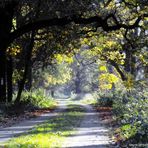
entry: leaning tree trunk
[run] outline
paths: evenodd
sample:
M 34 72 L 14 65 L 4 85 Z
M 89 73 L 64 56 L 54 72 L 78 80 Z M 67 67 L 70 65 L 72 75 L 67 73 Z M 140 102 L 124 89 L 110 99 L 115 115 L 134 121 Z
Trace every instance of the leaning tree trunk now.
M 17 104 L 19 104 L 21 97 L 22 92 L 24 88 L 27 77 L 27 76 L 29 69 L 32 53 L 32 51 L 34 44 L 35 31 L 32 31 L 30 42 L 28 46 L 25 60 L 25 68 L 24 72 L 23 77 L 20 83 L 18 92 L 15 102 Z

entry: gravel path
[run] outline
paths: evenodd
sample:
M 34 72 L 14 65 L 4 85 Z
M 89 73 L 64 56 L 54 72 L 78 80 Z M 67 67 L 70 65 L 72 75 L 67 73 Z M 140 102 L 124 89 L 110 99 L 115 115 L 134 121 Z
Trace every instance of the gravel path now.
M 67 99 L 57 99 L 58 103 L 59 101 L 59 106 L 53 113 L 49 112 L 50 113 L 43 114 L 38 117 L 22 121 L 19 123 L 13 125 L 9 127 L 4 128 L 0 128 L 0 145 L 5 142 L 16 136 L 20 135 L 20 134 L 28 132 L 28 130 L 30 130 L 35 126 L 38 124 L 42 123 L 48 120 L 53 117 L 57 116 L 59 113 L 60 112 L 61 112 L 66 109 L 66 107 Z
M 108 134 L 108 129 L 102 125 L 100 119 L 99 121 L 99 116 L 98 114 L 91 106 L 87 105 L 83 105 L 86 109 L 86 110 L 83 121 L 81 123 L 80 127 L 76 128 L 77 132 L 78 131 L 75 135 L 70 135 L 72 136 L 68 137 L 62 147 L 65 148 L 104 148 L 109 147 L 110 140 Z M 58 115 L 58 114 L 66 109 L 66 104 L 68 100 L 69 99 L 60 99 L 56 100 L 61 104 L 59 104 L 59 108 L 57 109 L 52 113 L 47 113 L 40 116 L 39 117 L 23 121 L 10 127 L 0 129 L 0 144 L 1 144 L 9 140 L 14 137 L 26 132 L 31 129 L 38 124 L 39 124 L 46 121 L 53 117 Z
M 99 120 L 99 116 L 97 112 L 93 110 L 93 108 L 91 106 L 87 105 L 85 105 L 86 110 L 84 119 L 81 124 L 79 128 L 75 129 L 78 131 L 76 134 L 69 137 L 67 137 L 66 141 L 63 145 L 63 148 L 104 148 L 109 147 L 110 140 L 108 134 L 109 130 L 101 124 L 101 121 Z

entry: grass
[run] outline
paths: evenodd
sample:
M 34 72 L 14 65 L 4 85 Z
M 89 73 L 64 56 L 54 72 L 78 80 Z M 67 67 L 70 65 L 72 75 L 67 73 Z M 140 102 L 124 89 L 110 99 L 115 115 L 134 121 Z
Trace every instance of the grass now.
M 68 105 L 68 109 L 63 113 L 60 113 L 58 116 L 51 119 L 44 123 L 37 126 L 32 130 L 28 132 L 28 133 L 18 137 L 12 139 L 6 143 L 4 145 L 5 148 L 50 148 L 57 147 L 55 148 L 61 147 L 61 146 L 64 141 L 65 137 L 69 136 L 75 133 L 74 128 L 78 126 L 83 116 L 83 111 L 85 110 L 78 105 Z
M 89 105 L 95 105 L 99 102 L 96 101 L 98 100 L 94 98 L 88 99 L 90 98 L 86 99 L 80 100 L 81 103 Z

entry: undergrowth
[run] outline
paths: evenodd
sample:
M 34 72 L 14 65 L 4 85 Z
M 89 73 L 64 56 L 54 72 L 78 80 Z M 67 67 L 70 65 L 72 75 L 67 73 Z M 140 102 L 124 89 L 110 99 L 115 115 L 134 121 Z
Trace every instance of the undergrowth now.
M 5 121 L 6 123 L 8 119 L 12 120 L 14 116 L 19 118 L 26 115 L 26 118 L 30 116 L 31 117 L 32 117 L 31 113 L 30 115 L 28 114 L 37 110 L 42 110 L 46 109 L 50 111 L 51 110 L 55 109 L 57 106 L 58 105 L 56 100 L 53 98 L 45 94 L 43 89 L 36 89 L 38 90 L 30 91 L 31 92 L 25 91 L 23 92 L 19 104 L 15 104 L 14 102 L 8 103 L 6 103 L 0 104 L 0 126 L 3 125 L 5 125 Z M 16 95 L 12 96 L 15 98 L 16 98 Z M 13 101 L 15 100 L 14 98 Z M 27 116 L 26 114 L 27 112 Z
M 130 143 L 135 144 L 147 144 L 148 142 L 148 89 L 144 87 L 144 88 L 140 87 L 134 88 L 131 90 L 127 90 L 124 88 L 118 89 L 102 92 L 98 92 L 98 97 L 96 105 L 101 107 L 103 106 L 107 106 L 112 107 L 113 117 L 116 121 L 116 125 L 117 127 L 115 131 L 114 132 L 114 140 L 120 143 L 120 146 L 128 147 Z
M 22 93 L 21 102 L 21 103 L 25 104 L 29 104 L 33 106 L 35 106 L 41 108 L 55 108 L 55 107 L 57 104 L 57 102 L 50 96 L 46 94 L 45 93 L 44 89 L 35 89 L 37 90 L 29 91 L 25 91 Z

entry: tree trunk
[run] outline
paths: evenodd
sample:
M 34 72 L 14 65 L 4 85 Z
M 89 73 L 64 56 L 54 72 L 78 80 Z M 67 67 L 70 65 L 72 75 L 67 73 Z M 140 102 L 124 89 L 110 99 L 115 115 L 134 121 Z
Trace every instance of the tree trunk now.
M 129 50 L 125 50 L 126 58 L 125 57 L 124 70 L 127 72 L 131 72 L 131 52 Z M 128 46 L 127 48 L 129 48 Z
M 54 95 L 54 89 L 51 89 L 51 96 L 53 99 Z
M 25 89 L 26 87 L 26 90 L 30 91 L 32 86 L 32 67 L 31 58 L 30 61 L 27 62 L 29 62 L 28 67 L 27 81 L 26 85 Z
M 0 102 L 6 102 L 6 54 L 4 50 L 0 50 Z
M 144 69 L 144 74 L 145 80 L 146 78 L 148 82 L 148 66 L 145 66 Z
M 77 93 L 81 93 L 81 83 L 80 76 L 79 67 L 76 73 L 75 87 L 75 92 Z
M 134 55 L 132 53 L 131 58 L 131 73 L 134 77 L 135 79 L 136 77 L 136 69 L 135 65 L 136 63 L 136 59 Z
M 6 77 L 7 71 L 6 67 L 8 67 L 5 65 L 9 63 L 6 63 L 6 49 L 8 48 L 10 39 L 10 34 L 12 26 L 12 21 L 13 17 L 14 9 L 16 5 L 16 3 L 11 1 L 10 2 L 6 2 L 6 4 L 4 3 L 6 5 L 0 5 L 0 21 L 1 19 L 0 28 L 0 101 L 2 102 L 6 102 Z M 11 83 L 11 81 L 7 83 L 11 84 L 9 83 Z M 8 82 L 10 79 L 7 79 Z M 8 87 L 11 86 L 11 85 L 8 85 Z
M 127 79 L 126 75 L 125 75 L 119 67 L 117 63 L 115 61 L 111 60 L 109 60 L 109 62 L 113 67 L 114 65 L 114 67 L 117 71 L 121 77 L 122 81 L 126 81 Z
M 7 101 L 10 102 L 12 101 L 12 96 L 13 90 L 12 81 L 13 67 L 13 63 L 12 58 L 10 55 L 9 58 L 7 61 Z
M 136 77 L 136 67 L 135 66 L 136 62 L 136 58 L 134 57 L 134 53 L 132 51 L 126 50 L 126 56 L 125 60 L 124 69 L 127 73 L 129 73 L 134 76 L 135 79 Z
M 31 62 L 32 51 L 34 44 L 35 31 L 32 31 L 30 42 L 29 46 L 28 44 L 28 49 L 27 50 L 25 64 L 25 68 L 22 80 L 21 80 L 17 96 L 15 102 L 17 104 L 19 104 L 21 97 L 22 92 L 24 88 L 24 86 L 26 81 L 29 68 L 30 60 Z

